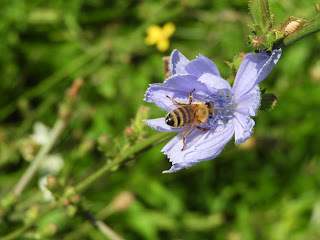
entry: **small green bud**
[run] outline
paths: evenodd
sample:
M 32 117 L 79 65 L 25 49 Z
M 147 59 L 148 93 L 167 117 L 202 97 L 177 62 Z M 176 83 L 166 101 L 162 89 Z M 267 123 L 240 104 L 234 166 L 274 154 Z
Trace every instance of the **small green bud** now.
M 320 1 L 318 4 L 314 4 L 315 7 L 318 14 L 320 13 Z
M 107 149 L 108 146 L 112 145 L 112 137 L 104 133 L 105 134 L 100 135 L 98 139 L 98 145 L 100 149 Z
M 253 36 L 254 35 L 249 35 L 248 37 L 250 45 L 256 50 L 261 51 L 270 50 L 270 49 L 272 45 L 272 40 L 268 41 L 267 36 L 263 35 Z
M 74 217 L 78 210 L 78 209 L 77 207 L 73 205 L 69 205 L 68 207 L 67 205 L 66 211 L 67 215 L 71 217 Z
M 238 55 L 234 55 L 233 62 L 233 64 L 236 70 L 238 70 L 241 64 L 243 59 L 245 58 L 247 54 L 243 52 L 242 52 Z
M 268 0 L 249 0 L 249 7 L 251 16 L 254 24 L 261 26 L 262 30 L 265 32 L 266 32 L 271 29 L 270 28 L 272 25 L 272 20 L 270 12 Z
M 39 209 L 40 209 L 39 205 L 35 204 L 33 205 L 27 210 L 26 215 L 24 219 L 24 222 L 27 223 L 31 222 L 38 217 L 39 213 Z
M 230 71 L 231 71 L 229 76 L 226 80 L 231 84 L 233 83 L 237 72 L 239 67 L 240 66 L 243 59 L 244 59 L 246 55 L 247 54 L 242 51 L 241 53 L 237 55 L 235 54 L 233 58 L 233 62 L 225 61 L 224 62 L 230 67 Z
M 270 93 L 265 94 L 263 90 L 262 93 L 262 97 L 260 109 L 261 110 L 267 111 L 268 110 L 273 110 L 277 103 L 277 98 L 274 94 Z
M 123 191 L 112 200 L 111 205 L 115 211 L 124 211 L 129 208 L 133 201 L 134 201 L 134 197 L 133 193 L 132 193 L 128 191 Z
M 125 130 L 124 132 L 126 137 L 130 138 L 135 136 L 135 133 L 132 128 L 133 127 L 127 126 L 126 125 Z
M 90 139 L 87 139 L 85 140 L 80 144 L 79 151 L 84 155 L 88 153 L 93 150 L 95 146 L 95 142 L 94 141 Z
M 10 193 L 0 201 L 0 205 L 3 210 L 4 208 L 4 211 L 9 210 L 10 206 L 11 206 L 16 202 L 16 198 L 14 194 L 12 193 Z
M 47 239 L 53 236 L 58 230 L 58 226 L 56 224 L 52 223 L 49 223 L 44 226 L 40 228 L 39 232 L 38 232 L 40 236 L 40 239 Z
M 139 134 L 141 134 L 143 130 L 146 125 L 143 120 L 148 118 L 150 113 L 150 108 L 146 106 L 140 106 L 136 114 L 135 118 L 132 125 L 133 131 Z

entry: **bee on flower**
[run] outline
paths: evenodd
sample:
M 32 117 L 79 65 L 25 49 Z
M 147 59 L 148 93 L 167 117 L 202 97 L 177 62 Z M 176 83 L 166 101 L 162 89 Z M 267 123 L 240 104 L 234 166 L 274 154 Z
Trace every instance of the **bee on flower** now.
M 158 25 L 152 25 L 147 28 L 146 33 L 147 35 L 145 39 L 145 43 L 148 45 L 156 45 L 157 49 L 161 52 L 165 52 L 169 47 L 169 39 L 175 31 L 176 28 L 174 24 L 170 22 L 167 22 L 162 28 Z
M 159 107 L 169 113 L 166 117 L 145 120 L 146 123 L 155 130 L 163 132 L 179 132 L 162 150 L 168 157 L 172 163 L 171 169 L 162 173 L 172 173 L 184 168 L 190 167 L 200 162 L 210 160 L 216 158 L 234 135 L 236 144 L 245 142 L 250 136 L 253 131 L 255 123 L 251 117 L 256 115 L 260 106 L 261 98 L 260 90 L 258 84 L 265 79 L 272 70 L 280 58 L 282 52 L 280 48 L 279 50 L 273 50 L 270 55 L 266 52 L 261 52 L 257 54 L 250 53 L 243 59 L 236 76 L 232 88 L 227 81 L 222 78 L 215 64 L 209 59 L 202 55 L 190 61 L 183 55 L 178 50 L 174 50 L 171 55 L 169 68 L 172 75 L 163 83 L 159 83 L 151 84 L 145 95 L 145 101 L 156 104 Z M 206 116 L 206 119 L 199 120 L 198 111 L 187 111 L 181 108 L 189 108 L 194 103 L 205 106 L 208 110 L 200 116 Z M 188 119 L 192 119 L 192 125 L 177 124 L 183 121 L 185 115 L 188 115 Z M 173 102 L 176 104 L 176 110 L 171 109 Z

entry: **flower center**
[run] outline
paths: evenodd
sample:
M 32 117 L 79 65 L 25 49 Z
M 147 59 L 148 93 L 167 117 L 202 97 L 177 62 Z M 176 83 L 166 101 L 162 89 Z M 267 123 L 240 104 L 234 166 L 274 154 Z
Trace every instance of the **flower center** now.
M 210 128 L 216 128 L 217 126 L 226 125 L 229 121 L 231 119 L 234 117 L 234 113 L 237 105 L 236 99 L 234 97 L 233 93 L 227 90 L 219 90 L 216 95 L 212 95 L 206 98 L 207 101 L 213 104 L 214 108 L 214 115 L 213 117 L 208 119 L 207 124 L 208 124 Z

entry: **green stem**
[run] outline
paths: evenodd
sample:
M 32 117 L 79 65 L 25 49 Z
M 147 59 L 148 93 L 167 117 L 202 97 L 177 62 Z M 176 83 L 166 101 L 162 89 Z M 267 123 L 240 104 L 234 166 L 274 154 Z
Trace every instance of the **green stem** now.
M 136 144 L 130 147 L 126 152 L 122 153 L 117 156 L 111 161 L 106 164 L 106 165 L 90 176 L 85 179 L 77 185 L 76 184 L 75 189 L 78 193 L 83 191 L 88 187 L 95 181 L 116 166 L 117 166 L 126 160 L 132 157 L 137 153 L 141 151 L 146 149 L 155 144 L 166 140 L 173 136 L 171 132 L 171 134 L 167 132 L 160 132 L 143 141 L 139 142 Z
M 113 160 L 108 163 L 102 168 L 97 172 L 90 176 L 82 182 L 75 186 L 76 191 L 80 192 L 83 191 L 104 174 L 110 170 L 114 167 L 120 164 L 126 160 L 132 157 L 136 154 L 152 146 L 167 140 L 172 137 L 176 133 L 160 132 L 143 141 L 139 142 L 131 147 L 124 153 L 119 155 Z M 0 240 L 8 240 L 15 239 L 23 234 L 27 230 L 34 225 L 34 223 L 47 213 L 52 209 L 58 205 L 55 203 L 46 208 L 43 212 L 30 222 L 13 232 L 1 238 Z M 102 234 L 110 234 L 109 238 L 114 240 L 118 240 L 123 239 L 117 235 L 112 235 L 114 232 L 108 228 L 105 224 L 99 224 L 99 230 L 104 232 Z M 92 227 L 88 224 L 86 224 L 82 227 L 86 230 L 88 230 Z M 100 213 L 98 218 L 105 218 Z M 75 233 L 80 235 L 84 233 L 82 230 L 80 233 Z M 115 238 L 110 238 L 113 236 Z
M 93 227 L 93 225 L 88 222 L 84 222 L 74 231 L 66 235 L 65 238 L 69 240 L 74 240 L 81 239 L 84 234 L 89 232 Z M 97 220 L 103 221 L 104 220 L 114 213 L 116 211 L 109 205 L 108 205 L 98 213 L 96 215 Z
M 295 32 L 293 35 L 288 37 L 284 39 L 283 43 L 287 46 L 301 39 L 319 31 L 320 31 L 320 19 L 317 19 L 299 31 Z
M 34 97 L 42 95 L 51 90 L 50 89 L 69 76 L 76 75 L 84 77 L 89 74 L 86 71 L 87 67 L 92 65 L 89 63 L 93 61 L 98 57 L 105 54 L 105 44 L 104 39 L 102 39 L 92 47 L 82 54 L 79 58 L 75 59 L 45 79 L 39 84 L 33 88 L 24 92 L 19 98 L 24 98 L 33 99 Z M 4 119 L 8 116 L 13 112 L 14 112 L 17 106 L 17 102 L 10 103 L 1 110 L 0 117 L 0 121 Z
M 319 31 L 320 31 L 320 19 L 316 18 L 318 19 L 313 20 L 309 25 L 307 25 L 300 30 L 285 38 L 281 41 L 278 42 L 274 44 L 273 49 L 283 48 L 288 46 L 310 35 Z
M 107 225 L 104 222 L 97 220 L 96 225 L 97 229 L 105 236 L 111 240 L 125 240 L 122 237 Z
M 50 151 L 59 137 L 63 131 L 66 125 L 66 124 L 63 120 L 59 119 L 58 119 L 54 126 L 50 135 L 50 137 L 48 143 L 42 147 L 36 156 L 34 160 L 20 179 L 18 183 L 16 185 L 13 190 L 13 193 L 15 197 L 19 197 L 22 192 L 35 174 L 41 163 L 45 157 Z
M 88 234 L 89 231 L 94 227 L 98 230 L 104 235 L 113 240 L 121 240 L 123 239 L 108 226 L 102 222 L 105 218 L 100 216 L 101 211 L 100 213 L 97 214 L 97 219 L 95 219 L 95 222 L 90 224 L 88 221 L 83 223 L 74 231 L 66 235 L 65 234 L 65 239 L 71 240 L 75 240 L 82 239 L 83 235 Z
M 1 237 L 0 236 L 0 240 L 6 240 L 21 239 L 18 237 L 21 237 L 23 233 L 29 229 L 31 227 L 42 217 L 49 212 L 54 208 L 55 208 L 57 204 L 55 203 L 52 204 L 44 209 L 39 215 L 30 221 L 20 228 L 19 228 L 13 232 L 12 232 L 5 236 Z

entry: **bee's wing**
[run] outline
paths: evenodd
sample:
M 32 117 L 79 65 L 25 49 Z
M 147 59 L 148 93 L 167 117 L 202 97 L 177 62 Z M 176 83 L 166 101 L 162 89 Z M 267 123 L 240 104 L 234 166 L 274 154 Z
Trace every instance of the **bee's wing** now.
M 172 111 L 179 107 L 181 105 L 175 104 L 173 104 L 168 107 L 170 111 Z
M 178 134 L 178 139 L 180 140 L 187 137 L 193 130 L 197 128 L 197 125 L 192 124 L 188 124 L 190 125 L 186 126 L 186 129 Z

